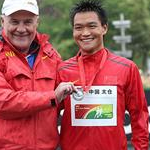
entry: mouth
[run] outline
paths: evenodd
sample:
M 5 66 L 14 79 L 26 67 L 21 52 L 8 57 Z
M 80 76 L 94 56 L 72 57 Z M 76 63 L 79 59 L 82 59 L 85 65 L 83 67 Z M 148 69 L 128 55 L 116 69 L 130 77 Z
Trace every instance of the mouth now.
M 14 37 L 21 38 L 27 37 L 29 35 L 25 34 L 14 34 Z
M 94 40 L 94 38 L 88 38 L 84 39 L 81 39 L 82 42 L 90 42 Z

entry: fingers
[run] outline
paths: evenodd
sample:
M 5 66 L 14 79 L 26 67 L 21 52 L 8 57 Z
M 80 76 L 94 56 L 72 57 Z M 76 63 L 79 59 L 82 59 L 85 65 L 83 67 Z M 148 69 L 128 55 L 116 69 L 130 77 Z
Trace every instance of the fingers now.
M 61 82 L 55 90 L 55 93 L 58 100 L 60 102 L 73 92 L 77 91 L 73 83 L 71 82 L 62 82 L 62 84 Z
M 72 82 L 69 82 L 65 83 L 64 87 L 65 85 L 65 90 L 64 94 L 72 94 L 72 92 L 76 92 L 77 90 Z
M 71 85 L 67 85 L 65 88 L 64 94 L 66 94 L 67 95 L 72 93 L 73 91 Z

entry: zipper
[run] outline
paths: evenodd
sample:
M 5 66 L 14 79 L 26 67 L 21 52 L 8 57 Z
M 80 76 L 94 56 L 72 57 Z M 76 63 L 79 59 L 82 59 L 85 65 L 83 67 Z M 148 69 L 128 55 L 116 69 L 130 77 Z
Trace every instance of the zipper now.
M 34 149 L 36 150 L 37 149 L 36 145 L 37 147 L 37 142 L 36 144 L 37 139 L 36 130 L 37 132 L 36 123 L 36 116 L 34 116 L 34 132 L 33 130 L 34 138 Z M 34 90 L 34 75 L 35 71 L 34 70 L 30 68 L 31 70 L 31 88 L 33 92 Z
M 34 90 L 34 70 L 31 70 L 31 86 L 33 92 Z

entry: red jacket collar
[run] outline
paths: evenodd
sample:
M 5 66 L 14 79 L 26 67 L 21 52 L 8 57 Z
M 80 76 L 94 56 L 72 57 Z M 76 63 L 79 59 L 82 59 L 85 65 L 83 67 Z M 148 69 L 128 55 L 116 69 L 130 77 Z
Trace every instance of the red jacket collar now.
M 82 59 L 87 58 L 91 58 L 101 54 L 103 52 L 101 51 L 106 51 L 108 49 L 105 48 L 103 48 L 101 49 L 95 53 L 94 54 L 82 56 L 81 50 L 78 51 L 77 56 L 76 54 L 77 59 L 81 56 L 84 58 Z

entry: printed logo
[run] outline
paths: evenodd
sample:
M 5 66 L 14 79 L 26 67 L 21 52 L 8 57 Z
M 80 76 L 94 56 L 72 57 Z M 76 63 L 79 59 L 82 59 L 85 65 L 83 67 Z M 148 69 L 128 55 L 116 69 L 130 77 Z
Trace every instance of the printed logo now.
M 113 105 L 111 104 L 79 104 L 75 105 L 75 118 L 78 119 L 112 119 L 113 117 Z

